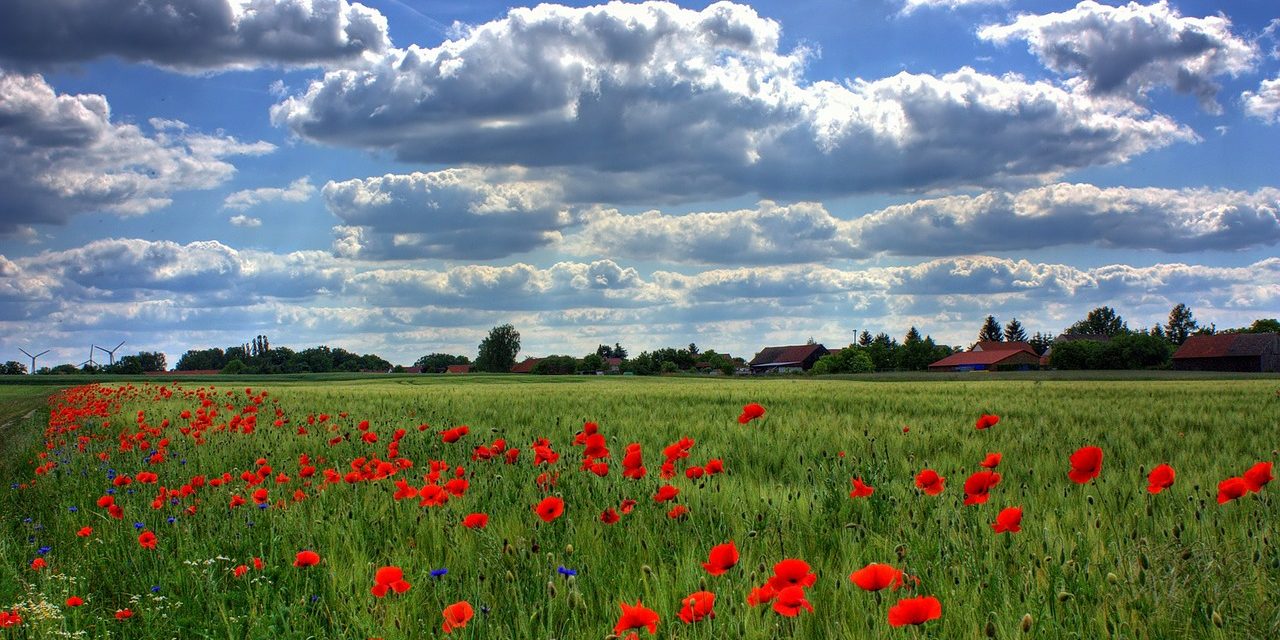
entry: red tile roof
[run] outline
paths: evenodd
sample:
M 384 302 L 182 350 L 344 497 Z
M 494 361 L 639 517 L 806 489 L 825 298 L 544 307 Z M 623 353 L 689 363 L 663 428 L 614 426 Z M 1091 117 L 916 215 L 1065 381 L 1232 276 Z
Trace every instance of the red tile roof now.
M 1259 356 L 1275 345 L 1279 334 L 1271 333 L 1259 333 L 1257 334 L 1235 334 L 1195 335 L 1188 337 L 1173 355 L 1174 359 L 1254 356 Z
M 765 347 L 749 364 L 754 367 L 765 366 L 798 365 L 807 359 L 814 351 L 826 348 L 821 345 L 795 345 L 797 346 Z
M 453 374 L 465 374 L 470 372 L 472 364 L 456 364 L 454 365 L 448 365 L 446 369 L 446 373 Z
M 1000 341 L 979 341 L 970 351 L 1010 351 L 1029 350 L 1034 352 L 1034 350 L 1028 342 L 1024 341 L 1016 341 L 1012 342 Z
M 972 351 L 956 353 L 943 359 L 930 364 L 930 368 L 939 367 L 972 366 L 977 365 L 994 365 L 1015 355 L 1024 352 L 1032 356 L 1038 357 L 1029 346 L 1024 349 L 1004 349 L 980 351 Z
M 511 373 L 531 373 L 534 367 L 542 358 L 534 358 L 530 357 L 521 362 L 514 365 L 510 370 Z

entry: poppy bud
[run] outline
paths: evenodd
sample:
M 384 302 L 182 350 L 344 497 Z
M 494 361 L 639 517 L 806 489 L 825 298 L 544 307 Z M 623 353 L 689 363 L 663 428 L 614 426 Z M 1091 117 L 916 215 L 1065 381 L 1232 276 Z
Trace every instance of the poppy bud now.
M 548 581 L 546 585 L 547 597 L 554 599 L 557 595 L 557 590 L 553 581 Z
M 572 555 L 574 552 L 574 546 L 571 544 L 567 544 L 565 550 L 566 555 Z
M 651 567 L 647 565 L 642 565 L 641 569 L 643 573 L 647 576 L 652 575 L 653 571 Z
M 1106 579 L 1108 583 L 1113 585 L 1118 582 L 1118 576 L 1112 572 L 1108 572 L 1106 575 Z
M 1220 613 L 1215 610 L 1212 615 L 1211 619 L 1213 623 L 1216 627 L 1220 628 L 1224 626 L 1224 620 Z
M 1140 553 L 1139 558 L 1139 563 L 1142 569 L 1149 569 L 1150 566 L 1148 556 L 1144 553 Z
M 747 534 L 748 539 L 749 538 L 753 538 L 757 537 L 758 533 L 756 530 L 749 530 Z
M 1021 630 L 1025 633 L 1030 631 L 1033 624 L 1033 620 L 1032 615 L 1028 613 L 1023 616 L 1020 625 Z
M 1073 594 L 1065 591 L 1062 591 L 1057 594 L 1057 600 L 1060 602 L 1066 602 L 1074 598 Z
M 506 578 L 508 582 L 513 582 L 515 581 L 515 577 L 513 573 L 514 572 L 508 571 L 506 573 Z
M 984 632 L 987 638 L 992 638 L 996 637 L 996 627 L 992 621 L 988 620 L 985 626 Z

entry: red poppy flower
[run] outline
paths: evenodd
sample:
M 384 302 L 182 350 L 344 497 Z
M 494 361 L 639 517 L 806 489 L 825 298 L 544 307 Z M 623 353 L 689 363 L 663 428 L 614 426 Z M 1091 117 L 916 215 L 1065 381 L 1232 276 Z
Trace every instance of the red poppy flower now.
M 708 618 L 715 618 L 713 608 L 716 594 L 705 591 L 698 591 L 686 597 L 682 602 L 682 608 L 679 614 L 681 620 L 689 624 Z
M 1169 464 L 1161 464 L 1154 468 L 1150 473 L 1148 477 L 1149 484 L 1148 491 L 1152 494 L 1158 494 L 1173 484 L 1175 480 L 1175 471 Z
M 84 600 L 77 596 L 72 596 L 66 599 L 66 606 L 71 607 L 78 607 L 84 605 Z
M 534 506 L 533 509 L 541 520 L 549 523 L 560 517 L 564 511 L 564 503 L 562 499 L 557 497 L 547 497 Z
M 926 468 L 919 473 L 915 479 L 916 486 L 929 495 L 938 495 L 944 490 L 945 478 L 941 477 L 936 471 Z
M 865 591 L 878 591 L 890 587 L 899 588 L 903 583 L 903 572 L 891 565 L 876 563 L 871 563 L 852 573 L 849 577 L 852 582 Z
M 746 424 L 752 420 L 762 417 L 765 412 L 765 408 L 757 403 L 750 403 L 742 407 L 742 412 L 738 418 L 739 424 Z
M 41 557 L 37 557 L 32 560 L 30 565 L 30 569 L 34 571 L 39 571 L 47 566 L 47 562 Z
M 869 486 L 864 483 L 861 477 L 859 477 L 852 480 L 854 488 L 849 494 L 851 498 L 857 498 L 868 497 L 874 493 L 874 488 Z
M 600 516 L 600 521 L 608 526 L 616 523 L 620 520 L 620 516 L 613 507 L 608 507 Z
M 722 460 L 713 458 L 709 460 L 705 466 L 706 475 L 715 475 L 724 472 L 724 464 Z
M 625 499 L 620 503 L 619 510 L 622 514 L 627 514 L 631 513 L 634 508 L 637 504 L 637 501 L 633 499 Z
M 0 628 L 8 628 L 17 626 L 21 624 L 23 620 L 19 612 L 16 609 L 8 611 L 0 610 Z
M 1084 484 L 1097 477 L 1100 473 L 1103 456 L 1103 452 L 1098 446 L 1084 446 L 1071 455 L 1069 460 L 1071 468 L 1067 476 L 1074 482 L 1080 484 Z
M 996 522 L 991 525 L 995 533 L 1016 533 L 1021 531 L 1020 525 L 1023 515 L 1023 511 L 1021 507 L 1011 507 L 1003 509 L 999 512 L 996 518 Z
M 816 581 L 816 574 L 810 572 L 810 566 L 802 560 L 796 559 L 786 559 L 774 565 L 774 576 L 770 578 L 769 584 L 774 590 L 779 591 L 791 586 L 798 586 L 805 587 L 812 586 Z
M 310 550 L 304 550 L 297 553 L 295 560 L 293 564 L 296 567 L 306 567 L 313 566 L 319 563 L 321 558 L 318 553 Z
M 778 613 L 787 617 L 796 617 L 802 608 L 812 613 L 814 610 L 811 604 L 806 600 L 804 589 L 798 585 L 784 588 L 778 591 L 773 602 L 773 609 Z
M 975 426 L 977 430 L 984 430 L 989 428 L 998 423 L 1000 419 L 998 415 L 983 414 L 977 421 Z
M 918 625 L 930 620 L 940 618 L 942 614 L 941 604 L 934 596 L 923 596 L 919 597 L 901 600 L 888 610 L 888 621 L 891 626 L 898 627 L 909 625 Z
M 709 553 L 708 561 L 702 564 L 707 573 L 713 576 L 720 575 L 737 564 L 740 558 L 740 555 L 735 543 L 732 541 L 714 546 Z
M 410 583 L 404 580 L 403 572 L 401 568 L 393 566 L 386 566 L 378 569 L 375 573 L 375 584 L 372 588 L 371 591 L 374 596 L 380 598 L 385 596 L 389 590 L 398 594 L 408 591 L 411 587 Z
M 663 485 L 658 491 L 653 498 L 654 502 L 661 503 L 674 499 L 679 493 L 679 489 L 671 485 Z
M 264 568 L 264 564 L 263 560 L 259 557 L 254 557 L 252 561 L 255 570 L 259 570 L 260 571 Z
M 85 526 L 77 531 L 77 536 L 82 537 L 87 537 L 93 534 L 93 527 Z
M 700 466 L 691 466 L 686 469 L 685 474 L 687 478 L 692 479 L 698 479 L 702 477 L 705 473 L 705 469 Z
M 446 606 L 442 612 L 444 619 L 442 629 L 446 634 L 451 633 L 454 629 L 465 628 L 467 624 L 474 616 L 474 611 L 469 602 L 463 600 L 450 605 Z
M 119 610 L 114 613 L 116 619 L 121 621 L 126 620 L 131 618 L 135 615 L 133 611 L 127 608 Z
M 1241 497 L 1245 495 L 1249 492 L 1249 486 L 1246 480 L 1240 477 L 1233 477 L 1220 482 L 1218 486 L 1218 495 L 1217 500 L 1219 504 L 1223 504 Z
M 656 634 L 657 626 L 660 620 L 659 615 L 654 611 L 644 606 L 638 599 L 634 606 L 624 602 L 620 604 L 622 613 L 614 629 L 614 634 L 620 634 L 624 631 L 635 629 L 646 628 L 650 635 Z
M 233 570 L 233 577 L 239 578 L 245 575 L 248 571 L 248 567 L 245 565 L 237 565 Z
M 449 498 L 448 492 L 438 485 L 434 484 L 426 484 L 419 491 L 420 501 L 418 506 L 429 507 L 433 507 L 440 506 L 448 502 Z
M 465 527 L 474 529 L 479 528 L 485 528 L 489 520 L 489 515 L 482 513 L 472 513 L 463 518 L 462 525 Z
M 1272 470 L 1273 466 L 1273 462 L 1258 462 L 1243 474 L 1243 478 L 1250 491 L 1256 492 L 1273 480 Z
M 749 593 L 747 599 L 748 604 L 753 607 L 770 602 L 777 595 L 776 591 L 770 584 L 766 583 L 760 587 L 753 588 Z
M 989 453 L 979 465 L 984 468 L 993 469 L 997 467 L 1001 461 L 1003 455 L 999 453 Z
M 978 471 L 971 475 L 964 483 L 964 491 L 966 495 L 964 502 L 965 506 L 986 503 L 989 498 L 989 490 L 999 484 L 1001 478 L 1000 474 L 992 471 Z
M 145 549 L 155 549 L 157 545 L 157 537 L 153 532 L 145 531 L 138 536 L 138 541 L 141 547 Z

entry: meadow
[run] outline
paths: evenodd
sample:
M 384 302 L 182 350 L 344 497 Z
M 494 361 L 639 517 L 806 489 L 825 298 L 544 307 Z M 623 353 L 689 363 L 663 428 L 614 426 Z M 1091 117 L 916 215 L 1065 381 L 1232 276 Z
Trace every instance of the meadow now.
M 650 631 L 618 629 L 623 604 L 641 603 L 658 614 L 656 638 L 1280 638 L 1280 556 L 1275 483 L 1219 504 L 1219 483 L 1280 455 L 1280 382 L 1274 379 L 1117 381 L 985 379 L 929 381 L 532 378 L 479 376 L 464 380 L 427 377 L 388 380 L 119 382 L 59 392 L 53 408 L 5 426 L 0 511 L 0 610 L 20 617 L 0 638 L 603 638 Z M 785 559 L 803 559 L 817 575 L 793 617 L 747 599 Z M 942 616 L 900 629 L 887 621 L 895 602 L 922 596 L 937 597 Z M 965 506 L 965 481 L 992 452 L 1001 454 L 988 501 Z M 866 592 L 849 575 L 873 562 L 905 572 L 901 588 Z M 1071 455 L 1085 445 L 1102 449 L 1101 473 L 1081 484 L 1068 479 Z M 714 617 L 682 622 L 682 602 L 699 590 L 714 593 Z M 741 557 L 718 576 L 703 568 L 713 547 L 733 541 Z M 400 567 L 407 591 L 372 594 L 379 567 Z M 465 627 L 442 630 L 444 608 L 465 600 L 474 610 Z M 1148 492 L 1148 473 L 1165 462 L 1177 470 L 1173 484 L 1158 494 Z M 1021 531 L 996 533 L 991 526 L 1007 507 L 1022 507 Z M 646 475 L 623 478 L 628 444 L 639 444 Z M 924 468 L 946 478 L 942 492 L 928 496 L 915 481 Z M 563 499 L 563 514 L 544 522 L 534 508 L 548 497 Z M 752 402 L 765 412 L 743 425 L 737 419 Z M 465 516 L 487 514 L 484 528 L 463 526 Z M 602 439 L 580 436 L 587 422 L 597 423 Z M 672 500 L 655 502 L 665 484 L 679 490 Z M 974 428 L 986 413 L 1000 417 L 989 429 Z M 874 491 L 851 497 L 855 477 Z M 723 473 L 706 473 L 712 460 L 722 460 Z M 619 521 L 601 522 L 611 508 Z

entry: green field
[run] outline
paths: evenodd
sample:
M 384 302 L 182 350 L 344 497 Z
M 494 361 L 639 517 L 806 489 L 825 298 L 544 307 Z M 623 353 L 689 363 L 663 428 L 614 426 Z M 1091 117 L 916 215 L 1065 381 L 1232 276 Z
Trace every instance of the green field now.
M 48 413 L 5 426 L 5 495 L 0 501 L 0 610 L 18 610 L 24 622 L 0 633 L 19 638 L 443 638 L 441 610 L 460 599 L 474 604 L 476 618 L 449 638 L 603 638 L 612 633 L 622 602 L 642 601 L 661 615 L 658 638 L 1280 638 L 1280 509 L 1272 486 L 1219 506 L 1217 483 L 1280 455 L 1280 380 L 1071 381 L 986 377 L 932 381 L 476 377 L 464 380 L 433 377 L 315 381 L 212 381 L 218 412 L 198 446 L 180 413 L 201 408 L 193 392 L 210 379 L 183 380 L 168 399 L 157 399 L 159 384 L 138 382 L 52 440 L 50 473 L 36 476 Z M 815 610 L 789 619 L 745 599 L 785 557 L 807 560 L 819 578 L 806 594 Z M 388 458 L 388 443 L 397 428 L 407 429 L 398 451 L 415 466 L 385 479 L 304 486 L 298 456 L 345 474 L 358 457 Z M 438 508 L 393 499 L 398 478 L 421 487 L 432 459 L 464 467 L 470 487 Z M 564 498 L 565 516 L 544 524 L 531 509 L 543 496 L 529 443 L 544 436 L 560 456 L 555 494 Z M 690 515 L 670 520 L 670 504 L 654 504 L 663 448 L 685 436 L 696 442 L 671 481 Z M 873 561 L 892 564 L 920 580 L 907 591 L 861 592 L 848 575 Z M 571 442 L 586 420 L 598 422 L 613 457 L 606 478 L 579 470 L 583 450 Z M 943 616 L 918 627 L 890 628 L 885 613 L 895 601 L 917 595 L 934 595 L 942 602 Z M 989 452 L 1004 454 L 989 503 L 963 507 L 962 484 Z M 253 493 L 239 477 L 262 457 L 272 467 L 269 508 L 229 507 L 230 495 Z M 1084 444 L 1105 450 L 1101 476 L 1085 486 L 1067 480 L 1068 456 Z M 108 472 L 156 472 L 159 483 L 121 486 L 114 496 L 124 518 L 114 519 L 94 503 L 111 487 Z M 686 625 L 677 618 L 682 599 L 699 589 L 716 593 L 715 618 Z M 401 566 L 412 589 L 380 599 L 369 594 L 378 566 Z M 171 488 L 226 472 L 234 481 L 151 507 L 159 486 Z M 701 569 L 712 546 L 732 540 L 742 552 L 738 566 L 714 578 Z M 253 434 L 218 429 L 250 403 L 244 386 L 266 393 Z M 138 434 L 140 411 L 150 447 L 168 437 L 165 461 L 149 464 L 146 451 L 120 451 L 121 434 Z M 472 450 L 499 437 L 522 450 L 517 464 L 471 460 Z M 1147 494 L 1146 472 L 1166 461 L 1178 471 L 1175 484 L 1159 496 Z M 641 443 L 648 475 L 639 481 L 620 477 L 623 449 Z M 1000 508 L 1023 506 L 1022 532 L 996 535 L 990 526 Z M 912 480 L 926 466 L 947 478 L 942 495 L 924 496 Z M 640 503 L 616 525 L 601 524 L 600 513 L 630 497 Z M 726 473 L 691 481 L 683 469 L 722 458 Z M 744 426 L 735 419 L 749 401 L 766 406 L 765 417 Z M 322 563 L 306 569 L 291 566 L 299 549 L 316 550 Z M 472 511 L 490 514 L 488 528 L 472 530 L 458 524 Z M 453 445 L 442 442 L 440 430 L 466 424 L 471 432 Z M 156 550 L 141 549 L 135 522 L 159 536 Z M 876 489 L 868 499 L 848 496 L 855 475 Z M 994 428 L 977 432 L 973 422 L 984 412 L 1002 417 Z M 255 557 L 266 565 L 237 579 L 231 569 Z M 356 425 L 366 419 L 379 441 L 366 444 Z M 0 401 L 7 405 L 24 392 L 0 386 Z M 325 413 L 332 420 L 308 426 L 308 417 Z M 28 566 L 39 555 L 49 566 L 35 572 Z M 137 614 L 127 621 L 113 617 L 123 607 Z M 64 604 L 73 594 L 87 603 L 75 609 Z

